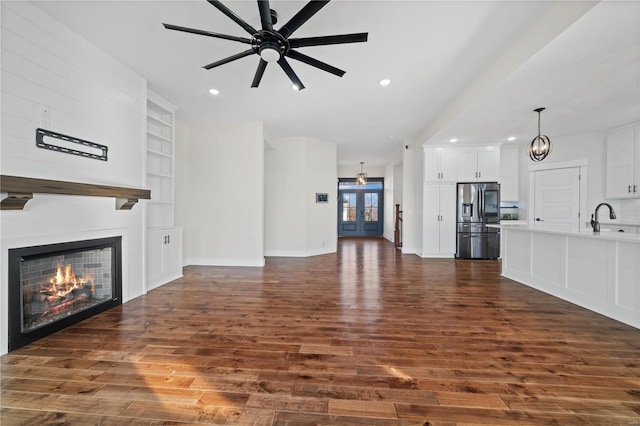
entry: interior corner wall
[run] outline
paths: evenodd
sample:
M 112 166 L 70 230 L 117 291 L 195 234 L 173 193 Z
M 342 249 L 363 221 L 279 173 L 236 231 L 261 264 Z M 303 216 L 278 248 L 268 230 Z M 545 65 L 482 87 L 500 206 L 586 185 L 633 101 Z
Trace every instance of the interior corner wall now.
M 144 187 L 146 116 L 146 80 L 112 58 L 29 2 L 0 2 L 2 27 L 1 52 L 2 61 L 1 138 L 0 169 L 7 175 L 140 188 Z M 122 236 L 122 271 L 123 301 L 127 301 L 144 293 L 144 199 L 129 211 L 116 211 L 114 198 L 35 194 L 22 211 L 0 211 L 0 354 L 8 350 L 7 334 L 8 250 L 14 248 L 116 236 Z M 108 162 L 37 148 L 35 142 L 35 131 L 40 127 L 108 146 Z M 43 108 L 49 111 L 47 117 L 43 118 Z
M 336 144 L 303 137 L 270 139 L 270 148 L 265 151 L 265 256 L 278 256 L 301 257 L 335 252 L 337 248 L 337 154 Z M 328 203 L 316 203 L 316 193 L 328 193 Z
M 384 213 L 383 236 L 386 239 L 392 242 L 394 241 L 395 221 L 395 212 L 394 197 L 395 185 L 394 164 L 390 163 L 385 167 L 384 182 Z
M 190 254 L 185 260 L 186 265 L 264 266 L 264 139 L 262 122 L 216 125 L 203 125 L 191 124 L 188 134 L 189 142 L 176 144 L 178 150 L 188 149 L 188 163 L 184 163 L 185 153 L 177 154 L 183 160 L 175 166 L 178 180 L 183 183 L 183 175 L 188 175 L 188 199 L 176 207 L 176 217 L 183 221 L 176 224 L 183 226 L 185 252 Z M 180 182 L 179 187 L 184 188 L 184 184 Z
M 190 125 L 183 119 L 182 112 L 179 108 L 175 115 L 175 134 L 174 167 L 176 171 L 174 185 L 174 223 L 183 226 L 183 232 L 186 232 L 185 227 L 189 219 L 188 215 L 190 210 L 188 207 L 192 199 L 190 191 L 190 177 L 189 173 L 190 165 L 189 161 L 190 143 Z M 187 259 L 192 259 L 191 245 L 183 242 L 183 254 L 182 265 L 187 265 Z
M 423 149 L 421 144 L 417 143 L 406 145 L 403 155 L 402 199 L 404 204 L 403 211 L 403 232 L 402 237 L 403 243 L 402 252 L 406 254 L 420 254 L 422 251 L 422 220 L 423 160 Z

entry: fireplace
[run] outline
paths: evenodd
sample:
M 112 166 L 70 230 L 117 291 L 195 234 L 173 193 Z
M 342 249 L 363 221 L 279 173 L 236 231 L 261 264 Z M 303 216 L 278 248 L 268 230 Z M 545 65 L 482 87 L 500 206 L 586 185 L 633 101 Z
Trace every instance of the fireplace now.
M 121 236 L 99 239 L 20 248 L 9 250 L 9 287 L 8 350 L 12 351 L 25 345 L 120 304 L 122 288 L 121 267 Z

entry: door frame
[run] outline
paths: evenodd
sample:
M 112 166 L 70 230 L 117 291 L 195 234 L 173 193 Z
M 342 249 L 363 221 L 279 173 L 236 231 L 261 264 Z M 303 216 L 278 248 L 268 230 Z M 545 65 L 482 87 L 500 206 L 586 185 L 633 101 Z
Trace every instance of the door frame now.
M 528 224 L 532 227 L 535 223 L 535 178 L 534 173 L 537 171 L 542 171 L 558 169 L 573 168 L 579 168 L 579 220 L 578 224 L 580 229 L 585 228 L 588 220 L 587 189 L 587 174 L 588 158 L 557 162 L 552 162 L 529 164 L 528 168 L 529 176 L 529 191 Z
M 380 234 L 374 237 L 384 237 L 384 194 L 385 190 L 383 177 L 379 178 L 372 178 L 368 178 L 368 182 L 380 182 L 382 186 L 382 189 L 376 190 L 365 191 L 365 188 L 353 190 L 356 191 L 357 196 L 357 201 L 364 198 L 364 192 L 374 192 L 378 193 L 378 221 L 380 228 Z M 340 190 L 340 183 L 344 182 L 349 183 L 356 183 L 356 178 L 339 178 L 337 184 L 338 201 L 337 206 L 337 234 L 340 238 L 340 226 L 342 222 L 341 218 L 342 206 L 342 192 L 352 192 L 352 190 Z M 363 228 L 358 236 L 368 236 Z M 362 224 L 364 227 L 364 220 Z

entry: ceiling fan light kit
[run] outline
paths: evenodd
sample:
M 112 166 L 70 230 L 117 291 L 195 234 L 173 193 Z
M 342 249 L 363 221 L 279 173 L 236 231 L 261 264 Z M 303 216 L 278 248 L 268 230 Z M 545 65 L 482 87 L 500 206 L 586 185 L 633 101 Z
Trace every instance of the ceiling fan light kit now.
M 530 143 L 528 147 L 528 154 L 531 160 L 538 162 L 544 160 L 548 155 L 551 151 L 551 141 L 546 135 L 542 135 L 540 129 L 540 116 L 541 112 L 545 110 L 544 106 L 536 109 L 533 111 L 538 113 L 538 134 Z
M 276 62 L 287 75 L 297 90 L 303 90 L 304 86 L 286 59 L 291 58 L 340 77 L 344 75 L 344 71 L 311 57 L 305 55 L 294 49 L 311 46 L 366 42 L 368 37 L 368 33 L 360 33 L 300 38 L 290 38 L 293 33 L 327 4 L 331 0 L 311 0 L 303 8 L 278 30 L 274 29 L 273 25 L 277 23 L 277 12 L 271 9 L 268 0 L 257 0 L 261 21 L 261 29 L 257 30 L 233 12 L 219 0 L 206 0 L 210 4 L 231 19 L 248 33 L 252 38 L 241 37 L 185 27 L 169 24 L 163 24 L 166 29 L 234 41 L 250 45 L 250 49 L 206 65 L 202 68 L 211 69 L 253 54 L 260 55 L 260 60 L 251 87 L 258 87 L 268 63 Z

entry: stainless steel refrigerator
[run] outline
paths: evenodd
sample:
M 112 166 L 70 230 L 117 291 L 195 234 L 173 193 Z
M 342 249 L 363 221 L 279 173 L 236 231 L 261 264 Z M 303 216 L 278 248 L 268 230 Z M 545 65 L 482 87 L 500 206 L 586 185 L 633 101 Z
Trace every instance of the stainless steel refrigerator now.
M 457 223 L 456 246 L 456 257 L 463 259 L 494 259 L 499 257 L 500 251 L 500 230 L 496 228 L 487 228 L 486 224 L 498 224 L 500 220 L 500 185 L 495 182 L 480 182 L 476 183 L 457 183 Z

